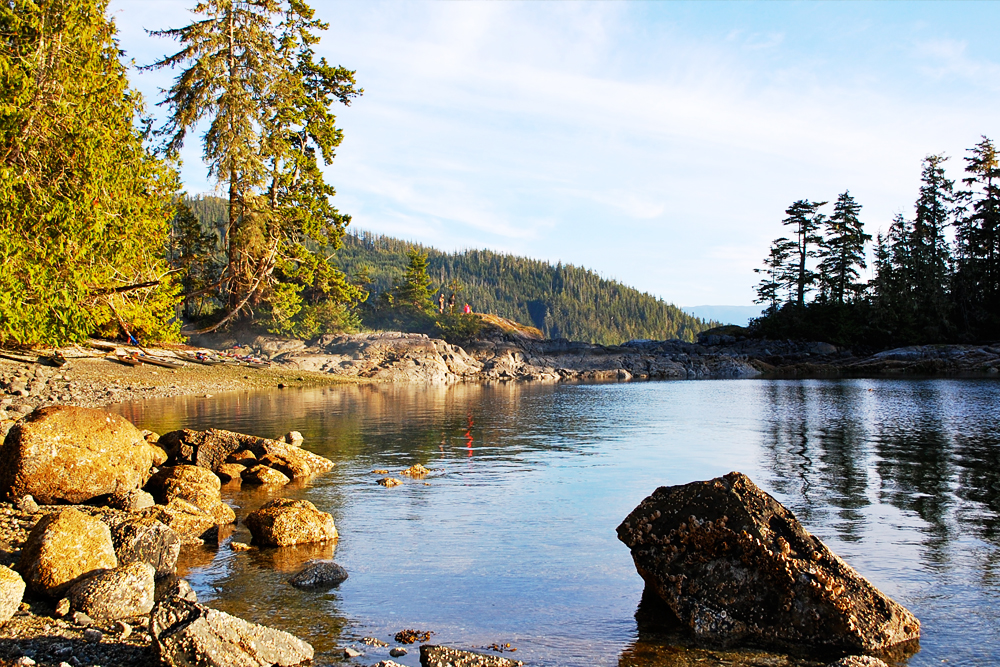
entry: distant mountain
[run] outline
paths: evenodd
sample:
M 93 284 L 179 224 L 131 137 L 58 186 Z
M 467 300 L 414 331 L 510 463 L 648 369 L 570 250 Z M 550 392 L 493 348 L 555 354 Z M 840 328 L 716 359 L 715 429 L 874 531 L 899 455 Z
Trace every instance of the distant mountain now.
M 601 277 L 592 271 L 571 265 L 557 264 L 483 250 L 447 253 L 417 244 L 364 232 L 357 232 L 346 235 L 343 246 L 330 260 L 352 277 L 366 266 L 372 281 L 370 303 L 374 303 L 378 293 L 389 290 L 402 276 L 408 261 L 406 252 L 414 248 L 428 255 L 430 276 L 434 282 L 432 288 L 449 296 L 448 285 L 456 278 L 462 286 L 457 295 L 457 309 L 468 302 L 476 312 L 495 314 L 539 329 L 548 337 L 608 344 L 619 344 L 632 339 L 680 339 L 693 342 L 698 332 L 716 325 L 685 313 L 679 308 L 647 293 Z
M 681 307 L 683 311 L 701 319 L 712 320 L 721 324 L 732 324 L 742 326 L 746 326 L 751 318 L 760 317 L 762 310 L 761 306 L 736 306 L 714 305 L 701 305 L 703 306 Z

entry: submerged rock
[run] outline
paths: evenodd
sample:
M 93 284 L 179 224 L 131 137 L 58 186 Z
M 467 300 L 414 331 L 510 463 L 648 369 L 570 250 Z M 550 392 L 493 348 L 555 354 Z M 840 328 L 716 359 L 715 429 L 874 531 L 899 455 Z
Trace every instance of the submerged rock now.
M 148 614 L 153 607 L 155 587 L 155 570 L 151 564 L 140 562 L 134 562 L 127 565 L 99 573 L 76 584 L 69 590 L 69 598 L 73 608 L 98 621 L 125 619 Z
M 149 631 L 152 638 L 154 655 L 167 667 L 188 667 L 195 664 L 201 667 L 267 667 L 272 665 L 289 666 L 312 660 L 314 652 L 312 646 L 289 633 L 253 623 L 178 597 L 168 597 L 157 603 L 151 615 Z
M 289 581 L 291 585 L 301 588 L 309 588 L 323 586 L 331 586 L 339 584 L 348 578 L 348 573 L 342 566 L 330 560 L 322 560 L 308 562 L 305 567 L 294 575 Z
M 741 643 L 789 648 L 811 647 L 856 652 L 875 652 L 919 638 L 920 623 L 909 611 L 886 596 L 804 529 L 792 513 L 738 471 L 712 480 L 656 489 L 618 526 L 618 537 L 630 548 L 638 573 L 696 638 L 714 644 L 729 645 Z
M 420 648 L 420 664 L 424 667 L 521 667 L 523 662 L 492 655 L 488 655 L 441 646 L 424 644 Z
M 337 533 L 332 515 L 320 511 L 309 501 L 284 499 L 279 498 L 269 502 L 247 516 L 245 522 L 252 535 L 255 544 L 269 546 L 283 546 L 329 540 L 337 538 Z
M 138 429 L 122 417 L 100 410 L 67 406 L 53 406 L 36 410 L 15 424 L 0 447 L 0 494 L 16 499 L 30 493 L 40 504 L 55 504 L 61 502 L 79 504 L 98 497 L 124 492 L 141 487 L 149 477 L 153 459 L 153 452 Z
M 24 545 L 16 569 L 23 575 L 29 591 L 57 598 L 74 583 L 96 570 L 116 568 L 118 563 L 110 530 L 104 522 L 71 508 L 44 516 L 33 528 Z

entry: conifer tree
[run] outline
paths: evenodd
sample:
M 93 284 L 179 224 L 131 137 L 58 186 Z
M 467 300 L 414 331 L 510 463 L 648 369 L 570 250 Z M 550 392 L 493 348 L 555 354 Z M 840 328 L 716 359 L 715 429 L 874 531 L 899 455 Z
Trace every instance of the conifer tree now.
M 757 296 L 754 303 L 766 304 L 768 314 L 776 313 L 782 300 L 789 300 L 791 287 L 794 283 L 795 273 L 789 263 L 790 258 L 796 249 L 796 243 L 784 237 L 780 237 L 773 242 L 768 256 L 764 261 L 764 269 L 754 269 L 755 273 L 762 274 L 762 279 L 756 288 Z
M 856 296 L 863 286 L 859 284 L 860 270 L 866 268 L 865 247 L 872 237 L 864 232 L 863 225 L 858 217 L 861 207 L 851 195 L 848 190 L 838 196 L 832 216 L 824 220 L 824 235 L 819 253 L 820 261 L 818 268 L 821 291 L 825 299 L 831 302 L 841 304 L 853 294 Z
M 320 166 L 332 160 L 342 137 L 330 108 L 335 101 L 346 104 L 363 91 L 355 88 L 354 72 L 313 59 L 317 31 L 328 28 L 302 0 L 202 0 L 192 10 L 202 18 L 182 28 L 153 32 L 180 41 L 182 50 L 155 63 L 151 68 L 183 67 L 164 103 L 170 108 L 170 119 L 161 132 L 168 137 L 165 150 L 174 155 L 183 144 L 188 131 L 204 118 L 211 122 L 204 138 L 203 155 L 213 177 L 228 187 L 227 265 L 221 282 L 230 313 L 208 331 L 216 328 L 253 307 L 281 304 L 271 314 L 280 319 L 301 308 L 297 289 L 277 283 L 276 268 L 283 262 L 296 262 L 311 252 L 307 247 L 337 248 L 349 219 L 330 204 L 334 189 L 325 183 Z
M 817 211 L 828 202 L 810 202 L 806 200 L 797 200 L 785 212 L 788 217 L 781 222 L 785 225 L 793 227 L 793 253 L 791 260 L 793 264 L 795 293 L 795 303 L 800 306 L 805 306 L 805 295 L 810 291 L 818 275 L 808 267 L 807 260 L 817 256 L 822 239 L 818 233 L 823 223 L 825 216 Z
M 409 261 L 408 266 L 401 282 L 396 285 L 393 291 L 395 304 L 421 313 L 428 312 L 433 308 L 431 287 L 432 283 L 427 271 L 428 263 L 427 255 L 417 250 L 410 250 L 407 254 Z
M 177 293 L 164 258 L 177 183 L 174 171 L 147 151 L 137 126 L 142 109 L 140 96 L 129 87 L 113 24 L 105 15 L 107 0 L 9 0 L 0 6 L 0 186 L 0 343 L 55 344 L 81 340 L 92 334 L 117 335 L 126 331 L 140 339 L 175 339 L 178 327 L 171 322 Z
M 911 275 L 918 311 L 924 329 L 923 340 L 936 340 L 943 336 L 948 323 L 949 298 L 948 294 L 951 254 L 945 231 L 952 221 L 954 198 L 954 181 L 946 177 L 943 165 L 948 158 L 942 155 L 930 155 L 924 159 L 920 191 L 916 206 L 909 249 L 911 254 Z
M 960 204 L 956 223 L 956 273 L 954 287 L 954 299 L 961 318 L 971 333 L 987 334 L 1000 323 L 1000 160 L 995 146 L 990 139 L 983 137 L 980 143 L 968 151 L 971 155 L 965 158 L 967 178 L 961 179 L 966 189 L 955 195 Z

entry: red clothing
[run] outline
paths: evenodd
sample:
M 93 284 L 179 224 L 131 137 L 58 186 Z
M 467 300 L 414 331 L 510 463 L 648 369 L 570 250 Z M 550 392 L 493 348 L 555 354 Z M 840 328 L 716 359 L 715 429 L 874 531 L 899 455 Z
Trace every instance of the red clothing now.
M 466 314 L 471 314 L 472 310 L 469 304 L 466 303 L 463 312 Z

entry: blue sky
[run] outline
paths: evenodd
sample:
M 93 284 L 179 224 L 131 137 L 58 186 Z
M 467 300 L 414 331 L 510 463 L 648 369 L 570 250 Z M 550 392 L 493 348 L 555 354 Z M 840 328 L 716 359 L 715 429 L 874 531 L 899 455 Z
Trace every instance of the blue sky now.
M 331 23 L 317 51 L 332 62 L 354 69 L 366 94 L 337 115 L 346 137 L 326 175 L 337 190 L 337 207 L 355 217 L 352 226 L 448 249 L 486 248 L 587 267 L 680 305 L 752 303 L 756 267 L 782 229 L 783 210 L 796 199 L 831 200 L 848 188 L 858 200 L 870 234 L 885 228 L 896 212 L 910 213 L 917 192 L 921 159 L 932 152 L 948 154 L 951 178 L 960 178 L 964 152 L 985 135 L 1000 141 L 1000 4 L 991 2 L 398 2 L 313 0 L 319 17 Z M 148 37 L 142 30 L 184 25 L 193 1 L 113 0 L 111 7 L 126 55 L 143 65 L 176 48 L 171 41 Z M 183 178 L 190 193 L 212 191 L 194 140 L 184 154 Z M 133 82 L 152 104 L 171 73 L 132 73 Z

